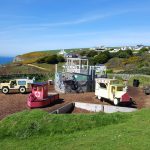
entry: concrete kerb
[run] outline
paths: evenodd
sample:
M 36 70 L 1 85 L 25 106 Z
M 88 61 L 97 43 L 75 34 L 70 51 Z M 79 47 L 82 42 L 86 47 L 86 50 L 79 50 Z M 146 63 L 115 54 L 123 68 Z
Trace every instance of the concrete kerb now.
M 76 103 L 71 103 L 67 104 L 64 106 L 52 112 L 49 113 L 54 114 L 64 114 L 70 112 L 71 112 L 71 109 L 72 111 L 74 107 L 82 109 L 87 110 L 90 112 L 103 112 L 107 113 L 122 112 L 130 112 L 137 111 L 137 109 L 133 108 L 126 107 L 112 106 L 106 105 L 96 104 L 84 103 L 78 102 L 74 102 Z
M 49 113 L 54 114 L 62 114 L 70 112 L 75 106 L 74 107 L 74 103 L 71 103 L 67 104 L 65 106 L 61 107 L 56 110 L 55 110 L 52 112 Z

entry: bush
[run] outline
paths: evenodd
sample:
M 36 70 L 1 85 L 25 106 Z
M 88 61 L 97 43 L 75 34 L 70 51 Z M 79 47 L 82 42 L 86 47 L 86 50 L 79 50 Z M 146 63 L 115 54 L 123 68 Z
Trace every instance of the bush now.
M 108 69 L 107 68 L 106 73 L 113 73 L 113 70 L 112 69 Z
M 89 51 L 87 54 L 87 57 L 93 57 L 97 55 L 99 53 L 97 51 L 91 50 L 93 51 Z
M 130 55 L 125 51 L 120 50 L 118 53 L 118 57 L 121 58 L 129 58 Z
M 64 57 L 60 55 L 54 55 L 56 54 L 49 56 L 48 56 L 41 58 L 36 61 L 38 63 L 44 63 L 53 64 L 57 64 L 59 62 L 65 62 L 65 58 Z
M 46 58 L 49 58 L 47 56 L 45 57 L 43 57 L 37 60 L 37 63 L 45 63 Z
M 109 59 L 107 55 L 104 53 L 100 53 L 99 55 L 95 56 L 94 60 L 96 64 L 102 64 L 106 63 Z
M 149 48 L 141 48 L 143 49 L 139 50 L 139 54 L 142 54 L 149 51 Z
M 87 54 L 88 53 L 84 50 L 85 51 L 81 51 L 80 54 L 82 56 L 86 56 Z
M 133 56 L 133 54 L 132 50 L 128 49 L 130 50 L 126 50 L 126 52 L 129 56 Z
M 95 58 L 91 57 L 90 59 L 89 57 L 89 65 L 96 65 L 96 62 Z
M 58 62 L 65 62 L 65 58 L 63 56 L 59 55 L 57 57 Z
M 45 60 L 46 63 L 51 64 L 57 64 L 58 62 L 57 55 L 50 55 L 52 56 L 48 56 Z

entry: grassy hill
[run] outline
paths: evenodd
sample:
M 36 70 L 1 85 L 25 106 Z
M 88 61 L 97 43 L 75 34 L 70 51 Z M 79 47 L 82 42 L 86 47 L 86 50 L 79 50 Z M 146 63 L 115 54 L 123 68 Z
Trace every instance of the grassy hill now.
M 47 50 L 43 51 L 38 51 L 32 52 L 17 56 L 18 57 L 21 59 L 23 64 L 33 63 L 36 62 L 37 59 L 47 56 L 51 55 L 56 54 L 61 51 L 59 50 Z M 66 51 L 67 53 L 80 51 L 80 49 L 79 48 L 76 48 L 72 49 L 65 49 L 65 53 Z M 83 50 L 86 50 L 86 48 L 83 48 Z
M 127 58 L 119 58 L 115 57 L 109 60 L 106 64 L 107 68 L 109 69 L 113 69 L 114 72 L 118 72 L 132 74 L 145 74 L 150 75 L 150 54 L 144 54 L 140 56 L 134 56 Z
M 150 119 L 150 110 L 144 109 L 139 111 L 131 113 L 120 113 L 108 114 L 100 113 L 96 114 L 60 115 L 51 115 L 46 112 L 40 110 L 26 111 L 20 113 L 14 114 L 0 121 L 0 146 L 2 150 L 9 149 L 19 149 L 23 150 L 30 149 L 62 149 L 67 150 L 74 149 L 78 150 L 79 149 L 85 150 L 90 149 L 96 149 L 111 150 L 115 149 L 120 150 L 132 150 L 137 149 L 141 150 L 146 150 L 150 148 L 150 125 L 149 127 Z

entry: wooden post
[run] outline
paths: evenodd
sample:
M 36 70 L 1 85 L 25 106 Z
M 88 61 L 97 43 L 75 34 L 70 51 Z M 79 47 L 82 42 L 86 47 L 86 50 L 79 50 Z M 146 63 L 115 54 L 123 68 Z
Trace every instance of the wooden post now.
M 55 75 L 58 71 L 57 68 L 57 64 L 55 64 Z

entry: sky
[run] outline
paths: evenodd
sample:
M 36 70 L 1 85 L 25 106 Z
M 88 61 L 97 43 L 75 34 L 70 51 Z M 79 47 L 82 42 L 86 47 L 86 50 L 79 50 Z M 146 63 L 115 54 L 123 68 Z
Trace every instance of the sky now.
M 57 49 L 74 48 L 92 47 L 104 45 L 105 46 L 121 46 L 142 44 L 145 45 L 150 45 L 150 0 L 0 0 L 0 56 L 14 56 L 32 51 L 49 50 Z

